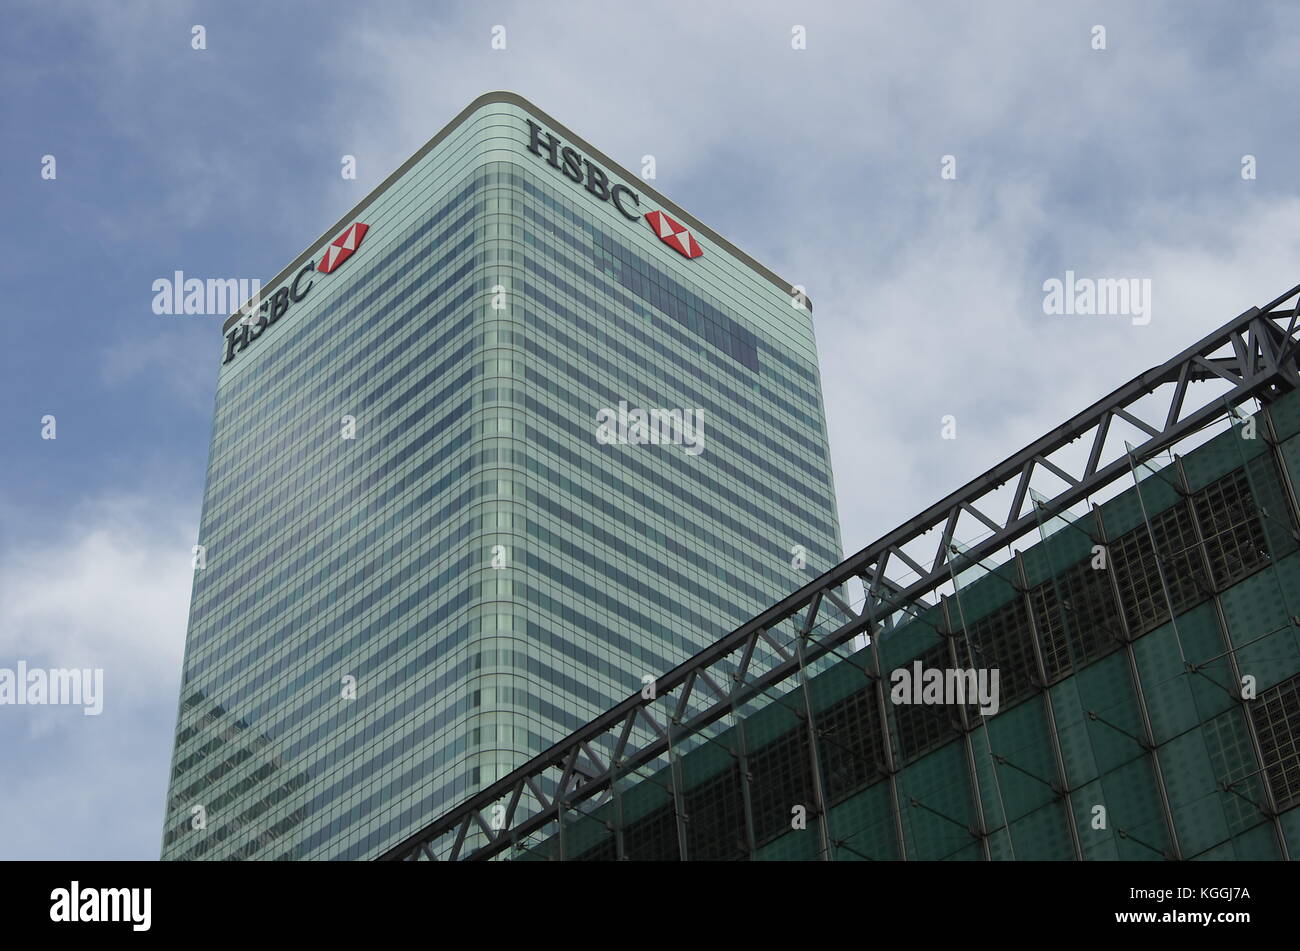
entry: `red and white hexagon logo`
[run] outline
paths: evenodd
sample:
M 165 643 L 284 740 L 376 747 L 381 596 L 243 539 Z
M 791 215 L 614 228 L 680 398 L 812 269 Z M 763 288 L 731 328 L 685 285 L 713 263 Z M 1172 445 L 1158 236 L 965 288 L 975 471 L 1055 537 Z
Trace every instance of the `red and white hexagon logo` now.
M 349 227 L 327 247 L 323 256 L 316 269 L 320 273 L 328 274 L 335 270 L 343 263 L 356 251 L 368 230 L 368 225 L 358 222 Z
M 703 254 L 702 249 L 686 227 L 662 211 L 652 211 L 645 214 L 645 219 L 651 228 L 662 241 L 687 258 L 696 258 Z

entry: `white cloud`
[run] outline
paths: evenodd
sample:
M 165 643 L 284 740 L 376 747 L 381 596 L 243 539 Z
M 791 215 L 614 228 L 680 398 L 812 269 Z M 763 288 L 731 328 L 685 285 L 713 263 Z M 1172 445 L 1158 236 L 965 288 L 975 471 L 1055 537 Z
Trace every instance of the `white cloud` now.
M 4 750 L 6 780 L 0 787 L 0 858 L 153 858 L 157 855 L 175 715 L 189 596 L 190 562 L 194 517 L 188 508 L 144 493 L 97 498 L 58 516 L 55 527 L 6 538 L 7 547 L 0 555 L 0 665 L 12 669 L 22 659 L 31 667 L 103 668 L 103 712 L 87 717 L 77 707 L 0 706 L 0 745 Z M 40 527 L 29 515 L 28 529 Z
M 10 547 L 0 562 L 0 652 L 45 660 L 55 666 L 113 666 L 133 689 L 150 684 L 159 675 L 174 676 L 179 668 L 192 575 L 190 553 L 195 532 L 187 514 L 159 509 L 158 500 L 148 495 L 103 497 L 79 506 L 57 529 L 55 537 Z
M 1032 190 L 999 191 L 989 210 L 963 201 L 950 203 L 941 222 L 911 237 L 898 257 L 899 269 L 881 280 L 835 280 L 835 290 L 818 300 L 819 332 L 831 441 L 847 552 L 856 551 L 1140 373 L 1162 363 L 1252 305 L 1263 305 L 1295 283 L 1300 237 L 1288 224 L 1300 210 L 1300 200 L 1244 201 L 1227 216 L 1220 202 L 1190 210 L 1153 202 L 1144 209 L 1146 217 L 1161 222 L 1160 232 L 1134 238 L 1118 232 L 1098 236 L 1098 246 L 1048 272 L 1030 254 L 1037 227 Z M 1149 326 L 1134 326 L 1125 318 L 1045 316 L 1041 310 L 1043 279 L 1062 276 L 1067 266 L 1082 274 L 1149 277 L 1152 281 L 1153 317 Z M 958 417 L 958 439 L 940 439 L 940 417 L 948 412 Z M 827 263 L 842 275 L 853 273 L 846 254 Z

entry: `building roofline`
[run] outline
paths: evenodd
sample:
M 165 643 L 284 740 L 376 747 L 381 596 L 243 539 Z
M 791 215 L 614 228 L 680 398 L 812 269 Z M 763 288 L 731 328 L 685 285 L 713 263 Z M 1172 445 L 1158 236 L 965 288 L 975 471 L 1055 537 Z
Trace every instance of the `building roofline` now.
M 703 234 L 782 291 L 793 296 L 793 285 L 781 278 L 631 172 L 524 97 L 506 90 L 493 90 L 477 97 L 395 170 L 359 201 L 270 281 L 267 286 L 277 286 L 290 278 L 382 194 L 464 122 L 472 113 L 490 103 L 507 103 L 527 110 L 584 152 L 618 173 L 627 181 L 636 181 L 640 191 L 650 196 L 666 210 L 693 229 Z M 226 319 L 221 328 L 224 335 L 241 316 L 238 311 Z M 803 297 L 804 306 L 811 313 L 812 303 L 805 293 Z

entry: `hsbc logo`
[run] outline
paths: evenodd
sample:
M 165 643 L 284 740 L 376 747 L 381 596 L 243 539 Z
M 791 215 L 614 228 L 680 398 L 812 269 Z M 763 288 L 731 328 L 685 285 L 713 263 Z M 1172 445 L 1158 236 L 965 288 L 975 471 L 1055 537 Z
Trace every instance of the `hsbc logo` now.
M 529 150 L 576 183 L 583 184 L 588 191 L 602 201 L 611 201 L 621 214 L 632 222 L 642 218 L 639 194 L 621 183 L 612 184 L 604 170 L 569 146 L 564 146 L 554 134 L 544 132 L 537 123 L 528 118 L 527 122 L 530 133 Z M 672 249 L 688 258 L 700 257 L 703 252 L 701 246 L 686 227 L 663 211 L 651 211 L 644 214 L 644 219 L 657 237 Z
M 660 240 L 688 258 L 698 257 L 704 252 L 686 227 L 662 211 L 654 211 L 646 214 L 645 219 Z
M 319 264 L 310 261 L 298 272 L 291 283 L 278 289 L 269 299 L 262 301 L 255 311 L 250 308 L 226 337 L 224 364 L 230 362 L 287 312 L 290 305 L 304 299 L 314 284 L 314 279 L 307 276 L 312 273 L 329 275 L 336 270 L 354 254 L 364 238 L 369 226 L 356 221 L 327 246 Z
M 325 253 L 316 269 L 319 273 L 326 274 L 333 272 L 352 255 L 360 244 L 368 229 L 368 225 L 358 222 L 352 225 L 347 229 L 327 247 Z

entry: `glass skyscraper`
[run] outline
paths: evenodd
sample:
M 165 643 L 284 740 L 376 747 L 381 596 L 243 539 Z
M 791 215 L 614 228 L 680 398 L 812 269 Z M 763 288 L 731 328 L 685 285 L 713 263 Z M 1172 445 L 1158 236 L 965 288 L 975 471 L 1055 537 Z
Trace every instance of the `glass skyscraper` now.
M 271 282 L 264 297 L 225 323 L 162 851 L 164 859 L 369 859 L 536 754 L 839 560 L 841 554 L 810 307 L 793 288 L 521 97 L 501 92 L 481 96 Z

